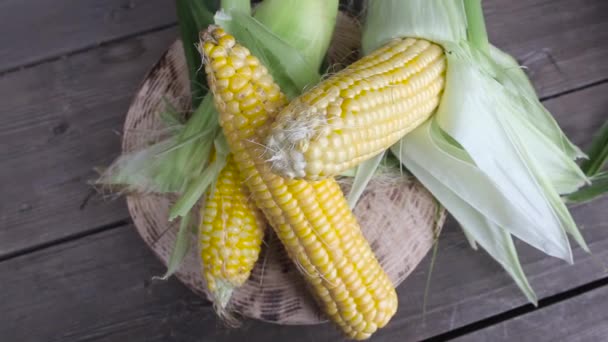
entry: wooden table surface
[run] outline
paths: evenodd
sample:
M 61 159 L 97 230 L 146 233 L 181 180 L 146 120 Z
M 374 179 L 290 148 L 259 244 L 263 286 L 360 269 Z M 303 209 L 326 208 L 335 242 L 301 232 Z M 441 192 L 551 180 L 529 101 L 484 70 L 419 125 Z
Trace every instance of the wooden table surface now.
M 172 0 L 10 0 L 0 2 L 0 272 L 0 341 L 285 341 L 334 341 L 342 338 L 330 324 L 311 327 L 278 326 L 244 319 L 241 329 L 227 329 L 217 320 L 208 302 L 194 295 L 176 280 L 152 281 L 153 276 L 163 274 L 164 268 L 134 231 L 123 199 L 104 198 L 92 192 L 87 182 L 95 178 L 93 167 L 107 165 L 119 154 L 121 128 L 130 100 L 148 69 L 178 35 Z M 472 251 L 458 227 L 451 219 L 442 233 L 425 312 L 422 304 L 430 258 L 427 258 L 398 290 L 401 308 L 389 325 L 373 337 L 372 341 L 456 340 L 473 341 L 608 341 L 608 197 L 571 209 L 594 254 L 587 254 L 575 247 L 575 265 L 568 265 L 518 243 L 521 261 L 540 299 L 540 307 L 531 307 L 502 269 L 484 253 Z M 608 2 L 604 0 L 486 0 L 484 4 L 491 41 L 515 56 L 526 67 L 542 99 L 574 142 L 586 148 L 592 134 L 608 117 Z

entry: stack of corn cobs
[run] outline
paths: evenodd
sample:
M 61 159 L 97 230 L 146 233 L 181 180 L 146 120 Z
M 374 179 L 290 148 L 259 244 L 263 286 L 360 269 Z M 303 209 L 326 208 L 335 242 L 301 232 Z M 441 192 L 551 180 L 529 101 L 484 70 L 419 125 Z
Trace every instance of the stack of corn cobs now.
M 327 50 L 338 7 L 337 0 L 264 0 L 251 17 L 249 0 L 224 0 L 213 25 L 200 32 L 199 50 L 210 92 L 188 123 L 186 130 L 204 130 L 208 136 L 191 149 L 207 151 L 186 158 L 182 170 L 145 168 L 146 184 L 178 184 L 155 188 L 184 193 L 184 201 L 177 203 L 172 218 L 186 214 L 204 193 L 205 198 L 198 233 L 203 273 L 219 313 L 224 313 L 233 289 L 245 283 L 259 255 L 267 223 L 273 229 L 325 314 L 349 337 L 363 340 L 388 323 L 398 307 L 396 290 L 375 257 L 334 177 L 362 164 L 373 171 L 387 149 L 458 219 L 472 247 L 481 246 L 507 270 L 532 303 L 537 300 L 522 271 L 512 239 L 512 234 L 549 255 L 572 261 L 568 233 L 586 250 L 586 244 L 560 197 L 589 182 L 573 160 L 584 155 L 566 137 L 538 100 L 528 79 L 514 60 L 488 43 L 480 0 L 369 0 L 363 38 L 363 58 L 319 82 L 317 71 Z M 140 166 L 141 156 L 120 160 L 105 183 L 129 183 L 132 166 Z M 192 192 L 179 186 L 180 179 L 196 185 Z M 164 183 L 156 175 L 180 174 Z M 211 187 L 208 174 L 215 176 Z
M 211 292 L 217 292 L 219 283 L 241 286 L 253 267 L 260 249 L 264 226 L 259 210 L 264 214 L 293 261 L 300 269 L 322 309 L 350 338 L 365 339 L 388 322 L 397 310 L 397 297 L 392 284 L 375 257 L 344 197 L 338 184 L 333 177 L 389 147 L 405 134 L 429 117 L 438 104 L 443 85 L 446 62 L 441 48 L 425 40 L 397 39 L 320 83 L 290 103 L 261 62 L 220 27 L 211 27 L 201 35 L 201 51 L 209 84 L 219 115 L 220 123 L 232 153 L 203 209 L 200 235 L 204 273 Z M 278 152 L 270 158 L 268 150 Z

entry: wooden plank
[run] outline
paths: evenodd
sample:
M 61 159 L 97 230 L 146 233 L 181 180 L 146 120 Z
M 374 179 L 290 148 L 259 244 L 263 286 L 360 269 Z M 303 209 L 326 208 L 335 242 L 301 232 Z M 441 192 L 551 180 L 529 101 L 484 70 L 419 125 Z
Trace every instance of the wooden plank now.
M 549 96 L 588 84 L 608 79 L 608 64 L 604 62 L 608 55 L 608 22 L 603 14 L 608 13 L 608 2 L 600 0 L 560 0 L 556 1 L 538 0 L 532 1 L 484 0 L 484 7 L 490 39 L 494 44 L 510 53 L 529 69 L 529 73 L 541 97 Z
M 555 1 L 537 0 L 520 1 L 496 0 L 484 0 L 490 36 L 496 45 L 507 50 L 531 68 L 538 88 L 543 95 L 551 95 L 576 87 L 608 78 L 608 66 L 603 62 L 608 56 L 608 48 L 604 43 L 608 38 L 608 24 L 601 14 L 608 12 L 608 3 L 600 0 L 559 0 Z M 0 21 L 5 32 L 20 32 L 0 36 L 0 73 L 5 70 L 35 63 L 41 60 L 59 56 L 98 44 L 175 23 L 174 2 L 161 0 L 138 1 L 134 0 L 56 0 L 51 7 L 45 0 L 12 1 L 0 2 Z M 37 49 L 30 49 L 33 41 Z
M 604 286 L 566 301 L 555 304 L 467 335 L 455 340 L 460 342 L 487 341 L 533 341 L 537 342 L 564 341 L 591 342 L 604 341 L 608 335 L 608 286 Z
M 165 26 L 175 22 L 174 2 L 165 0 L 55 0 L 51 2 L 44 0 L 10 0 L 0 2 L 0 19 L 2 35 L 0 35 L 0 72 L 25 65 L 30 65 L 46 59 L 60 56 L 78 50 Z
M 0 339 L 8 341 L 168 341 L 199 341 L 286 340 L 297 342 L 341 340 L 338 331 L 329 324 L 314 326 L 281 326 L 248 320 L 238 329 L 227 329 L 214 315 L 207 303 L 173 280 L 168 282 L 150 281 L 151 277 L 163 273 L 163 268 L 136 234 L 132 226 L 128 225 L 1 262 L 0 273 L 9 274 L 11 281 L 0 284 L 0 301 L 3 305 L 3 321 L 11 324 L 0 324 Z M 427 259 L 398 290 L 400 302 L 399 312 L 386 328 L 377 333 L 375 341 L 410 341 L 422 339 L 523 303 L 524 299 L 499 267 L 485 256 L 471 250 L 456 225 L 450 224 L 442 236 L 426 317 L 422 318 L 422 300 L 428 267 Z M 604 265 L 597 260 L 608 260 L 608 228 L 605 222 L 587 225 L 585 234 L 596 254 L 592 256 L 577 251 L 577 265 L 569 266 L 525 249 L 522 261 L 541 297 L 562 291 L 605 275 Z M 607 200 L 575 209 L 577 221 L 599 222 L 598 217 L 608 204 Z
M 128 214 L 123 200 L 110 200 L 95 196 L 84 205 L 92 190 L 87 182 L 95 178 L 94 167 L 108 165 L 120 150 L 120 132 L 126 111 L 133 95 L 146 72 L 177 35 L 175 29 L 169 29 L 96 49 L 89 52 L 6 75 L 0 78 L 0 92 L 3 96 L 0 124 L 0 177 L 3 181 L 0 207 L 0 257 L 24 249 L 128 218 Z

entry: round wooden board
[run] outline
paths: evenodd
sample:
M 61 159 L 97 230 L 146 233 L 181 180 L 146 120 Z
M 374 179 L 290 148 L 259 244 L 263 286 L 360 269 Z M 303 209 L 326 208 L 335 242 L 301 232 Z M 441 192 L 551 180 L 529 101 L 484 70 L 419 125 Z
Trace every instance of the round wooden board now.
M 363 231 L 378 259 L 395 286 L 399 285 L 411 272 L 431 248 L 434 241 L 435 230 L 442 226 L 445 216 L 443 210 L 438 216 L 436 204 L 431 195 L 419 183 L 404 179 L 400 181 L 386 182 L 371 182 L 355 210 Z M 246 284 L 234 292 L 228 308 L 245 316 L 279 324 L 314 324 L 324 322 L 325 318 L 314 302 L 296 268 L 287 257 L 278 239 L 269 228 L 263 250 L 258 262 Z M 158 115 L 169 102 L 176 108 L 188 109 L 190 102 L 190 94 L 187 68 L 180 41 L 176 41 L 147 75 L 128 112 L 124 129 L 123 151 L 132 151 L 149 145 L 157 139 L 149 132 L 157 132 L 163 127 Z M 136 228 L 143 239 L 166 266 L 178 229 L 178 223 L 167 223 L 168 211 L 173 201 L 171 196 L 151 195 L 128 195 L 128 206 Z M 175 274 L 184 284 L 198 294 L 207 296 L 205 283 L 201 273 L 195 237 L 193 243 L 183 265 Z

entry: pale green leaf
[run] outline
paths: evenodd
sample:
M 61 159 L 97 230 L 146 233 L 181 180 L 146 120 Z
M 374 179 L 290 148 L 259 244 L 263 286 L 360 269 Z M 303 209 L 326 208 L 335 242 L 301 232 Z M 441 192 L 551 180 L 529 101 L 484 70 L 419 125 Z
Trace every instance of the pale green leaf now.
M 249 0 L 221 0 L 221 6 L 222 10 L 230 12 L 235 11 L 241 12 L 242 13 L 246 15 L 250 15 L 251 13 L 251 1 Z
M 520 116 L 526 114 L 517 98 L 511 98 L 512 94 L 477 64 L 490 68 L 489 62 L 483 59 L 485 55 L 478 54 L 465 46 L 446 44 L 452 53 L 448 55 L 447 85 L 435 118 L 441 127 L 464 148 L 481 171 L 489 177 L 499 190 L 512 201 L 519 214 L 532 223 L 527 229 L 537 232 L 556 245 L 564 252 L 561 257 L 570 261 L 570 247 L 564 231 L 570 231 L 583 246 L 584 244 L 569 214 L 561 202 L 547 175 L 547 170 L 552 165 L 541 165 L 535 158 L 534 152 L 528 147 L 534 144 L 530 139 L 542 138 L 542 135 L 524 134 L 514 127 L 522 127 Z M 482 91 L 471 91 L 477 89 Z
M 490 177 L 477 167 L 468 154 L 445 138 L 436 122 L 432 118 L 420 127 L 404 137 L 400 142 L 391 148 L 392 152 L 399 157 L 401 161 L 411 160 L 430 174 L 446 188 L 457 195 L 494 223 L 504 228 L 524 241 L 548 254 L 571 261 L 571 255 L 565 235 L 561 229 L 557 229 L 554 233 L 547 231 L 544 225 L 538 225 L 534 217 L 522 214 L 528 208 L 522 208 L 510 197 L 506 195 Z M 405 166 L 417 176 L 410 168 L 408 163 L 403 162 Z M 433 193 L 441 202 L 441 194 Z M 443 203 L 450 211 L 449 207 Z
M 476 242 L 473 236 L 470 234 L 465 230 L 463 230 L 464 234 L 472 249 L 477 250 L 478 250 L 478 247 Z
M 216 157 L 202 173 L 197 177 L 193 181 L 186 192 L 182 194 L 178 200 L 171 209 L 169 215 L 169 221 L 171 221 L 178 217 L 187 215 L 189 212 L 200 199 L 208 188 L 215 180 L 225 165 L 226 163 L 226 155 L 216 155 Z
M 450 189 L 444 186 L 444 182 L 435 178 L 432 174 L 428 173 L 425 167 L 420 166 L 406 155 L 401 154 L 401 160 L 423 185 L 429 189 L 461 225 L 466 234 L 470 239 L 479 243 L 511 276 L 530 302 L 537 304 L 537 298 L 524 273 L 520 263 L 510 234 L 490 220 Z M 394 146 L 391 151 L 399 156 L 399 149 Z
M 608 172 L 601 172 L 596 174 L 590 178 L 591 184 L 585 187 L 584 187 L 573 193 L 566 195 L 564 199 L 568 204 L 576 204 L 585 203 L 605 195 L 608 193 Z
M 354 178 L 352 186 L 349 193 L 347 197 L 347 201 L 351 209 L 354 209 L 360 197 L 365 189 L 367 185 L 374 175 L 380 163 L 384 156 L 384 152 L 383 152 L 372 158 L 367 160 L 359 165 L 356 169 Z
M 538 100 L 536 93 L 530 81 L 521 67 L 514 58 L 495 47 L 491 45 L 490 50 L 490 55 L 495 63 L 494 68 L 496 78 L 505 88 L 517 93 L 521 97 L 522 105 L 528 106 L 526 118 L 539 130 L 559 148 L 572 159 L 581 158 L 585 157 L 585 154 L 567 138 L 557 123 L 554 118 Z
M 364 54 L 367 54 L 381 46 L 393 38 L 412 37 L 422 38 L 440 43 L 446 41 L 458 41 L 465 40 L 467 36 L 466 27 L 466 17 L 462 0 L 410 0 L 406 1 L 376 0 L 368 2 L 366 21 L 364 28 L 362 44 Z
M 180 35 L 182 41 L 184 53 L 187 63 L 191 85 L 192 103 L 194 108 L 198 107 L 202 98 L 206 92 L 206 79 L 202 73 L 198 72 L 201 67 L 201 60 L 200 55 L 196 47 L 198 40 L 199 31 L 213 23 L 213 14 L 217 8 L 211 1 L 189 0 L 176 0 L 176 6 Z
M 589 149 L 589 159 L 583 162 L 581 165 L 582 168 L 587 175 L 593 176 L 601 170 L 608 160 L 608 119 L 598 131 L 593 140 Z
M 216 23 L 232 34 L 238 41 L 249 49 L 251 53 L 260 59 L 265 66 L 272 66 L 269 70 L 275 81 L 280 86 L 282 91 L 290 97 L 295 97 L 306 87 L 316 84 L 320 80 L 320 76 L 316 71 L 304 58 L 296 49 L 280 38 L 261 23 L 252 17 L 236 13 L 229 13 L 220 12 L 215 16 Z
M 263 0 L 255 9 L 254 18 L 263 23 L 272 32 L 299 52 L 313 70 L 318 70 L 325 57 L 326 52 L 332 37 L 338 11 L 338 0 Z
M 167 266 L 167 272 L 159 279 L 165 280 L 172 276 L 179 268 L 183 262 L 189 250 L 190 246 L 190 241 L 192 234 L 190 228 L 190 215 L 186 215 L 181 218 L 179 229 L 176 238 L 173 248 L 171 252 Z

